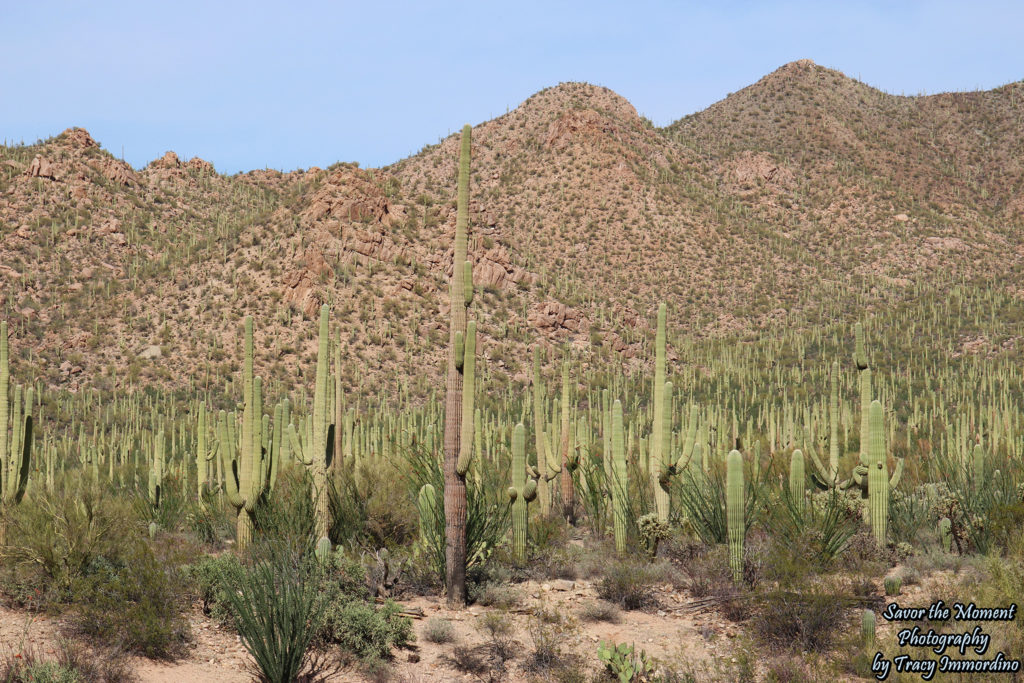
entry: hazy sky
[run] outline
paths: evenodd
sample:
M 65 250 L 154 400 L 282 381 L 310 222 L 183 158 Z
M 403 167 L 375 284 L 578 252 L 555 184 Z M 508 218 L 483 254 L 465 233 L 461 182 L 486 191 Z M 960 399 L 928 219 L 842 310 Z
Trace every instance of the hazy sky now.
M 1024 2 L 955 2 L 583 2 L 305 2 L 300 10 L 285 10 L 282 1 L 60 2 L 0 0 L 0 140 L 33 142 L 74 126 L 86 127 L 104 147 L 139 168 L 171 148 L 183 158 L 199 155 L 227 174 L 267 166 L 284 170 L 356 160 L 365 167 L 393 163 L 467 123 L 476 124 L 512 109 L 536 91 L 566 81 L 586 81 L 613 89 L 659 126 L 702 109 L 790 61 L 806 57 L 891 93 L 915 94 L 994 87 L 1024 78 Z

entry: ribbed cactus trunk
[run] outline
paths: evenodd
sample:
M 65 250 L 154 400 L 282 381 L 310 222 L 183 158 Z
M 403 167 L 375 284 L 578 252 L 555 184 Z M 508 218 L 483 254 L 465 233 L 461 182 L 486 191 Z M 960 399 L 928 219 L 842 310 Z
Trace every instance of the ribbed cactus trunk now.
M 259 465 L 254 462 L 255 425 L 257 418 L 255 403 L 255 387 L 253 363 L 253 321 L 251 316 L 246 316 L 244 324 L 244 356 L 243 379 L 244 409 L 243 407 L 238 484 L 238 494 L 242 501 L 238 509 L 236 524 L 236 547 L 240 550 L 246 549 L 251 542 L 253 530 L 253 515 L 256 503 L 252 495 L 253 483 L 255 478 L 254 467 Z
M 871 400 L 871 374 L 868 356 L 866 350 L 865 336 L 862 324 L 858 322 L 855 326 L 855 350 L 854 361 L 858 371 L 861 409 L 860 416 L 860 443 L 861 461 L 867 461 L 869 434 L 869 416 Z
M 315 532 L 318 539 L 328 537 L 330 528 L 329 501 L 327 482 L 327 453 L 329 433 L 328 417 L 329 347 L 329 307 L 324 303 L 320 311 L 317 364 L 316 368 L 313 413 L 312 448 L 312 469 L 315 503 Z
M 526 551 L 528 524 L 528 503 L 536 498 L 537 490 L 537 478 L 528 476 L 528 470 L 525 449 L 526 434 L 524 425 L 520 423 L 513 429 L 512 442 L 512 485 L 508 492 L 512 505 L 513 547 L 513 557 L 520 562 L 524 562 L 526 558 Z
M 5 508 L 20 502 L 27 488 L 33 437 L 34 390 L 31 386 L 25 391 L 23 412 L 21 386 L 16 387 L 14 399 L 14 410 L 11 434 L 8 438 L 8 418 L 10 414 L 9 395 L 9 353 L 7 324 L 4 320 L 0 325 L 0 546 L 4 545 L 6 539 L 7 517 Z
M 560 440 L 559 444 L 561 468 L 561 493 L 564 517 L 573 522 L 575 518 L 574 509 L 574 489 L 572 471 L 570 464 L 570 451 L 572 440 L 570 426 L 569 377 L 569 363 L 568 348 L 566 348 L 562 369 L 562 386 Z
M 658 309 L 657 320 L 655 374 L 652 390 L 653 414 L 653 422 L 650 443 L 649 474 L 654 492 L 658 521 L 667 522 L 670 514 L 670 502 L 669 493 L 660 484 L 661 474 L 669 465 L 668 459 L 669 443 L 666 442 L 665 433 L 671 430 L 666 424 L 670 414 L 665 405 L 666 365 L 666 303 L 661 303 Z
M 9 453 L 8 426 L 9 414 L 9 360 L 8 329 L 6 321 L 0 321 L 0 503 L 2 503 L 2 495 L 7 489 L 9 485 L 8 463 Z
M 462 607 L 466 600 L 466 526 L 467 508 L 465 479 L 457 472 L 460 455 L 462 423 L 463 359 L 458 358 L 467 325 L 464 270 L 467 254 L 467 241 L 471 129 L 467 124 L 462 132 L 458 177 L 456 230 L 450 291 L 450 339 L 446 384 L 444 448 L 444 491 L 446 550 L 446 584 L 447 600 L 449 607 Z
M 833 484 L 838 480 L 839 456 L 839 416 L 838 385 L 839 365 L 838 361 L 833 361 L 831 368 L 830 383 L 829 414 L 830 431 L 829 442 L 829 456 L 828 483 Z
M 805 508 L 805 463 L 803 453 L 799 448 L 792 452 L 791 459 L 789 477 L 789 493 L 794 506 L 802 515 Z
M 868 492 L 871 528 L 877 544 L 881 547 L 885 547 L 887 530 L 889 494 L 889 476 L 886 463 L 883 411 L 882 404 L 878 400 L 871 402 L 869 411 L 868 486 Z
M 619 554 L 626 552 L 626 539 L 628 480 L 623 424 L 623 416 L 621 400 L 616 399 L 612 407 L 611 443 L 613 468 L 612 495 L 614 536 L 616 549 Z
M 544 389 L 541 381 L 540 368 L 540 348 L 535 346 L 533 352 L 533 380 L 532 378 L 534 431 L 537 466 L 540 476 L 538 482 L 538 496 L 541 514 L 546 515 L 551 511 L 551 493 L 547 474 L 549 470 L 547 459 L 544 435 Z
M 743 557 L 744 551 L 745 522 L 744 517 L 744 481 L 742 457 L 738 450 L 732 450 L 727 457 L 726 488 L 726 502 L 727 526 L 730 566 L 734 582 L 739 583 L 743 580 L 744 561 Z

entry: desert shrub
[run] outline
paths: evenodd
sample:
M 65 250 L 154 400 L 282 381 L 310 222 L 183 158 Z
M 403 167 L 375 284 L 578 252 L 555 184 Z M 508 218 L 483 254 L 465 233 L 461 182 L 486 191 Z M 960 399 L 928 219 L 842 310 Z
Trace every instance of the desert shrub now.
M 1004 453 L 988 454 L 981 478 L 976 478 L 971 458 L 960 458 L 960 453 L 938 449 L 931 464 L 933 481 L 942 482 L 933 486 L 929 495 L 933 521 L 945 517 L 950 518 L 953 541 L 961 555 L 970 552 L 983 554 L 1006 551 L 1008 544 L 1014 540 L 1016 525 L 1024 516 L 1024 509 L 1019 488 L 1022 479 L 1021 464 Z
M 848 611 L 853 604 L 852 597 L 847 590 L 835 583 L 824 585 L 813 585 L 800 589 L 773 589 L 755 595 L 755 613 L 749 623 L 752 634 L 760 641 L 770 646 L 801 651 L 822 651 L 831 646 L 834 638 L 845 622 Z
M 636 610 L 654 604 L 654 589 L 655 573 L 648 564 L 629 560 L 617 560 L 609 563 L 604 576 L 597 585 L 597 592 L 599 597 L 628 610 Z
M 603 601 L 590 601 L 581 606 L 579 612 L 579 616 L 582 620 L 590 622 L 598 622 L 619 623 L 621 620 L 621 615 L 617 606 L 609 602 Z
M 415 506 L 406 498 L 403 477 L 394 472 L 392 464 L 384 461 L 362 462 L 357 473 L 352 464 L 335 472 L 329 481 L 331 524 L 329 535 L 333 543 L 343 545 L 366 545 L 376 548 L 408 544 L 418 529 L 418 516 Z
M 485 648 L 487 653 L 490 666 L 498 672 L 503 672 L 508 661 L 514 658 L 518 644 L 514 641 L 515 629 L 511 618 L 506 612 L 492 611 L 482 616 L 478 622 L 478 630 L 485 636 L 486 642 Z
M 479 606 L 491 607 L 506 610 L 519 606 L 523 599 L 522 591 L 516 586 L 492 582 L 488 582 L 481 585 L 474 586 L 469 597 Z
M 405 646 L 414 640 L 410 618 L 400 616 L 400 607 L 390 601 L 378 608 L 372 604 L 366 582 L 365 569 L 358 561 L 337 551 L 320 573 L 318 587 L 319 600 L 323 605 L 323 621 L 316 635 L 315 642 L 318 646 L 337 644 L 346 652 L 366 661 L 389 657 L 392 648 Z
M 202 543 L 213 548 L 218 548 L 222 546 L 221 539 L 230 535 L 231 529 L 223 510 L 216 506 L 216 498 L 208 497 L 204 506 L 200 506 L 196 504 L 190 505 L 185 520 L 186 529 L 190 532 Z
M 403 647 L 413 640 L 411 620 L 400 615 L 401 609 L 395 602 L 387 601 L 378 609 L 371 604 L 357 599 L 339 602 L 326 602 L 323 631 L 321 637 L 328 642 L 337 644 L 345 651 L 365 660 L 390 658 L 392 647 Z
M 859 506 L 852 504 L 850 498 L 846 493 L 833 488 L 828 491 L 802 497 L 790 493 L 788 487 L 781 487 L 776 504 L 769 507 L 767 525 L 774 542 L 784 547 L 786 552 L 816 566 L 826 566 L 844 551 L 850 539 L 860 529 Z
M 303 467 L 297 465 L 284 468 L 279 474 L 272 496 L 262 496 L 253 511 L 253 546 L 250 553 L 276 555 L 282 553 L 296 557 L 305 555 L 315 543 L 314 534 L 314 504 L 310 494 L 310 478 Z
M 190 586 L 192 595 L 201 602 L 203 612 L 222 625 L 233 624 L 232 612 L 229 608 L 225 592 L 240 585 L 245 575 L 244 569 L 237 557 L 231 554 L 224 554 L 218 557 L 204 556 L 195 563 L 184 568 L 184 574 L 186 585 Z
M 528 630 L 533 646 L 530 653 L 529 668 L 536 670 L 548 670 L 560 663 L 563 658 L 561 644 L 568 640 L 577 629 L 575 621 L 568 615 L 556 609 L 542 605 L 535 610 L 529 622 Z
M 450 620 L 432 617 L 424 624 L 423 637 L 429 642 L 439 644 L 448 643 L 454 641 L 454 629 Z
M 161 563 L 146 542 L 140 539 L 124 539 L 122 555 L 111 557 L 102 556 L 94 558 L 74 583 L 72 591 L 76 607 L 74 621 L 76 632 L 96 642 L 153 658 L 171 658 L 179 654 L 189 635 L 188 623 L 181 614 L 181 598 L 182 586 L 179 574 L 174 566 Z
M 121 498 L 109 496 L 97 485 L 78 482 L 71 473 L 58 479 L 52 492 L 45 492 L 39 487 L 6 513 L 7 531 L 6 544 L 0 550 L 8 570 L 4 583 L 7 589 L 17 593 L 19 585 L 30 587 L 33 594 L 43 602 L 70 602 L 72 585 L 97 558 L 103 557 L 116 562 L 123 552 L 125 539 L 137 538 L 142 534 L 143 525 L 134 514 L 130 504 Z
M 8 651 L 0 661 L 0 683 L 128 683 L 135 680 L 128 661 L 120 652 L 113 650 L 93 651 L 65 639 L 59 639 L 56 645 L 56 651 L 52 657 L 45 657 L 37 650 L 18 652 Z

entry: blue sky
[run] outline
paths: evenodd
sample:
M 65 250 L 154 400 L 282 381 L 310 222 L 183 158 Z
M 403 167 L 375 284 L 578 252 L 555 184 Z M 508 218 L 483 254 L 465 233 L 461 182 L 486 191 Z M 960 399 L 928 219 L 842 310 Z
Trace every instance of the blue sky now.
M 0 140 L 33 142 L 75 125 L 87 128 L 104 147 L 139 168 L 171 148 L 183 158 L 199 155 L 227 174 L 266 166 L 286 170 L 347 161 L 378 167 L 403 158 L 468 123 L 476 124 L 512 109 L 536 91 L 563 81 L 586 81 L 614 89 L 659 126 L 702 109 L 790 61 L 806 57 L 891 93 L 913 94 L 990 88 L 1024 78 L 1024 2 L 968 2 L 557 2 L 307 2 L 289 11 L 279 2 L 69 2 L 0 0 Z

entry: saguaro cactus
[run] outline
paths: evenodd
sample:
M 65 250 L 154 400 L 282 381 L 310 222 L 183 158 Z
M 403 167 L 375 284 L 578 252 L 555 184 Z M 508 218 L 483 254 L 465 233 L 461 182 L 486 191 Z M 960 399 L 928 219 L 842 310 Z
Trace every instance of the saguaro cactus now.
M 861 405 L 860 430 L 860 444 L 861 460 L 865 461 L 868 450 L 869 434 L 869 417 L 871 398 L 871 373 L 868 353 L 866 349 L 865 336 L 862 324 L 858 321 L 855 325 L 855 346 L 854 363 L 859 372 L 859 382 Z
M 467 508 L 465 474 L 470 459 L 461 457 L 463 430 L 463 375 L 465 357 L 458 347 L 463 346 L 467 324 L 467 309 L 471 301 L 471 289 L 467 297 L 466 275 L 471 128 L 466 124 L 462 132 L 458 177 L 456 227 L 450 294 L 450 349 L 446 379 L 444 451 L 444 470 L 445 486 L 444 495 L 446 550 L 445 556 L 447 601 L 450 607 L 463 607 L 466 599 L 466 527 Z
M 666 441 L 665 434 L 670 431 L 671 410 L 666 410 L 666 396 L 671 401 L 671 384 L 666 393 L 666 324 L 667 308 L 665 303 L 660 303 L 657 316 L 655 374 L 652 388 L 653 420 L 650 443 L 649 474 L 654 490 L 658 521 L 667 522 L 670 512 L 670 500 L 668 491 L 658 484 L 662 473 L 670 464 L 668 454 L 670 443 Z
M 744 510 L 744 481 L 742 455 L 735 448 L 727 455 L 726 490 L 726 504 L 728 543 L 729 547 L 730 565 L 734 582 L 738 583 L 742 581 L 743 575 L 743 560 L 745 529 Z
M 791 455 L 789 478 L 789 493 L 795 507 L 803 514 L 805 504 L 805 463 L 802 451 L 796 448 Z
M 264 444 L 264 426 L 262 400 L 262 379 L 253 375 L 253 323 L 251 317 L 246 317 L 244 324 L 245 332 L 244 346 L 243 387 L 244 399 L 241 432 L 236 441 L 236 415 L 220 411 L 218 429 L 219 450 L 224 471 L 225 489 L 228 501 L 237 510 L 236 533 L 236 547 L 241 551 L 251 543 L 253 529 L 253 514 L 260 498 L 267 489 L 267 476 L 273 469 L 266 460 L 268 456 Z
M 561 491 L 563 510 L 563 515 L 572 521 L 575 517 L 574 510 L 574 497 L 573 474 L 577 464 L 575 450 L 571 445 L 573 437 L 570 427 L 569 370 L 569 352 L 567 346 L 564 353 L 562 369 L 560 445 Z
M 527 464 L 525 450 L 525 426 L 521 422 L 513 429 L 512 440 L 512 484 L 507 491 L 512 504 L 513 544 L 513 555 L 520 562 L 525 561 L 526 555 L 526 545 L 528 522 L 528 503 L 533 501 L 536 497 L 538 476 L 536 470 L 530 471 Z
M 876 400 L 871 403 L 869 412 L 868 473 L 868 491 L 870 520 L 873 534 L 878 545 L 884 546 L 886 541 L 889 495 L 889 476 L 886 465 L 886 455 L 884 441 L 883 409 L 881 403 Z
M 288 435 L 293 451 L 303 464 L 311 468 L 313 483 L 312 494 L 315 506 L 315 532 L 318 539 L 327 537 L 330 526 L 327 478 L 328 459 L 334 452 L 335 425 L 330 423 L 335 413 L 329 409 L 328 393 L 329 389 L 329 307 L 326 303 L 320 309 L 318 348 L 311 430 L 306 441 L 300 441 L 289 424 Z
M 614 534 L 617 553 L 624 553 L 626 549 L 626 539 L 628 478 L 623 427 L 623 415 L 621 401 L 616 399 L 612 407 L 611 441 L 613 470 L 612 493 Z
M 24 495 L 27 486 L 33 437 L 33 416 L 34 390 L 30 386 L 25 392 L 23 404 L 21 386 L 16 387 L 14 394 L 14 410 L 10 438 L 8 434 L 8 427 L 10 411 L 9 396 L 9 387 L 10 383 L 8 333 L 6 321 L 0 321 L 0 505 L 4 506 L 18 503 Z M 0 525 L 0 544 L 3 540 L 4 528 Z

